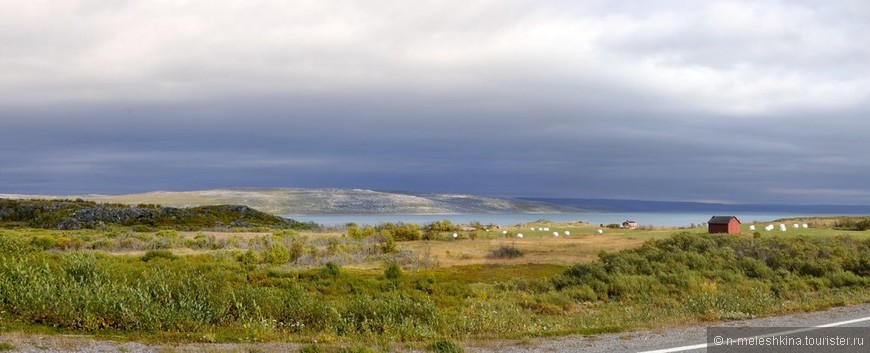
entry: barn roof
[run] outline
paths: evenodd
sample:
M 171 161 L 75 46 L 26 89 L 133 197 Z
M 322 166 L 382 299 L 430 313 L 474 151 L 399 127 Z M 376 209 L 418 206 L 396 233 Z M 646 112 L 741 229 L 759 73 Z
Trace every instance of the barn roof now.
M 738 220 L 736 216 L 713 216 L 708 222 L 708 224 L 728 224 L 732 218 L 736 220 L 740 223 L 739 218 Z

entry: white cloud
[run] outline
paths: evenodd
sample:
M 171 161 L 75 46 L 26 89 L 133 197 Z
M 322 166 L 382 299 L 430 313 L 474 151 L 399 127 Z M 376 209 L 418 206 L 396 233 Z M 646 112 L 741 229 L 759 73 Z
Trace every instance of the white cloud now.
M 0 93 L 5 104 L 45 104 L 69 102 L 178 101 L 245 95 L 311 93 L 326 96 L 344 96 L 382 91 L 386 101 L 398 93 L 471 98 L 497 106 L 503 102 L 533 105 L 636 101 L 650 109 L 691 109 L 736 115 L 772 114 L 793 109 L 850 107 L 866 103 L 870 92 L 870 70 L 862 63 L 870 62 L 870 26 L 864 20 L 865 9 L 846 4 L 809 5 L 782 1 L 651 2 L 642 4 L 617 2 L 451 1 L 380 1 L 357 3 L 325 1 L 114 1 L 22 2 L 0 1 L 6 10 L 1 16 Z

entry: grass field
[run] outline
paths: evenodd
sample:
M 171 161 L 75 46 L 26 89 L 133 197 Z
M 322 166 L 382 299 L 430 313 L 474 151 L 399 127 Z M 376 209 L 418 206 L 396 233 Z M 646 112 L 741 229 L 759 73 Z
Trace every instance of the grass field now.
M 100 230 L 63 231 L 25 228 L 0 229 L 0 332 L 85 333 L 104 337 L 151 341 L 210 342 L 239 342 L 285 341 L 339 345 L 360 342 L 382 347 L 399 342 L 409 347 L 425 348 L 433 342 L 536 337 L 570 334 L 588 334 L 684 324 L 699 321 L 744 318 L 870 301 L 870 232 L 831 229 L 826 220 L 816 219 L 814 225 L 828 227 L 765 232 L 761 223 L 757 235 L 745 224 L 741 235 L 706 235 L 706 229 L 602 229 L 586 224 L 529 224 L 501 229 L 435 232 L 426 240 L 395 241 L 390 233 L 351 238 L 339 232 L 281 230 L 220 232 L 136 231 L 121 226 Z M 492 256 L 502 247 L 513 251 L 510 257 Z

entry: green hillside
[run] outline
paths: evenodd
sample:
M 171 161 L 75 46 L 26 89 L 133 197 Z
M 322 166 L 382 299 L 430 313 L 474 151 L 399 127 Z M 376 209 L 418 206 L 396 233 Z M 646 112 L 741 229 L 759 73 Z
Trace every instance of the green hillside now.
M 135 206 L 120 204 L 106 204 L 82 200 L 22 200 L 0 199 L 0 226 L 20 226 L 68 230 L 101 228 L 107 226 L 133 226 L 187 230 L 238 227 L 242 228 L 251 227 L 292 228 L 298 229 L 311 228 L 313 225 L 282 218 L 244 206 L 234 205 L 219 205 L 185 208 L 165 207 L 153 204 L 140 204 Z

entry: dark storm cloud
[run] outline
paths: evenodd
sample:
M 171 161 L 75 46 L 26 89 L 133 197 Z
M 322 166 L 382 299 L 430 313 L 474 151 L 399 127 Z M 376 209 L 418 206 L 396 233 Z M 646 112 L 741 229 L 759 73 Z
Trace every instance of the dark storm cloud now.
M 0 56 L 0 193 L 113 193 L 246 186 L 342 187 L 474 193 L 513 196 L 599 197 L 746 202 L 868 203 L 869 145 L 865 142 L 870 84 L 870 26 L 863 20 L 870 11 L 860 4 L 795 2 L 538 2 L 381 2 L 351 5 L 328 2 L 101 2 L 84 1 L 59 4 L 5 5 L 16 10 L 3 15 L 0 46 L 7 55 Z

